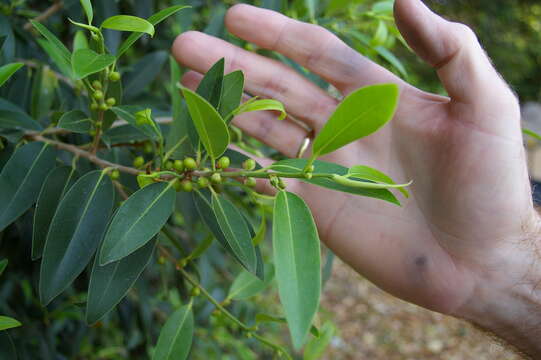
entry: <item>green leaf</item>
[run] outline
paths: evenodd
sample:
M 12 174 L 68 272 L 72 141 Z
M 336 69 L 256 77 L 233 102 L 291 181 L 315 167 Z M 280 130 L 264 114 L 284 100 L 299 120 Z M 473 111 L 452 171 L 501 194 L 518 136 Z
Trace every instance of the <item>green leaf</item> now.
M 352 177 L 357 179 L 366 180 L 378 183 L 388 184 L 393 185 L 398 185 L 389 176 L 377 170 L 367 166 L 361 165 L 357 165 L 359 166 L 354 166 L 349 169 L 347 177 Z M 403 188 L 397 188 L 407 198 L 410 196 L 407 190 Z
M 404 66 L 400 60 L 391 52 L 386 48 L 382 46 L 378 46 L 374 48 L 380 56 L 388 62 L 397 69 L 404 79 L 408 79 L 408 74 Z
M 541 135 L 531 130 L 523 128 L 522 131 L 525 135 L 528 135 L 539 141 L 541 141 Z
M 230 168 L 236 168 L 241 169 L 242 167 L 242 163 L 246 160 L 252 158 L 242 153 L 232 149 L 227 149 L 223 156 L 226 156 L 230 158 Z M 261 169 L 262 168 L 260 164 L 256 162 L 256 165 L 255 170 Z
M 222 96 L 224 75 L 225 59 L 221 58 L 210 68 L 204 76 L 199 85 L 196 91 L 197 95 L 198 94 L 209 102 L 215 109 L 219 108 Z
M 230 288 L 227 297 L 228 299 L 237 300 L 242 300 L 247 299 L 259 293 L 265 289 L 270 283 L 274 277 L 274 267 L 271 263 L 266 269 L 264 279 L 263 281 L 257 277 L 250 273 L 246 271 L 242 271 L 235 279 Z
M 244 113 L 258 111 L 278 111 L 281 113 L 278 119 L 282 120 L 286 118 L 287 114 L 284 107 L 282 103 L 276 100 L 270 99 L 263 99 L 259 100 L 248 101 L 241 105 L 233 111 L 233 115 L 236 116 Z
M 53 218 L 48 232 L 42 259 L 39 286 L 41 303 L 45 305 L 67 288 L 84 269 L 92 257 L 105 231 L 113 205 L 114 195 L 113 185 L 108 175 L 98 170 L 87 173 L 72 186 L 60 202 Z
M 275 201 L 273 225 L 273 253 L 280 299 L 283 305 L 293 344 L 296 349 L 300 349 L 304 343 L 319 305 L 321 285 L 320 256 L 320 245 L 316 227 L 309 209 L 301 198 L 292 193 L 281 191 L 277 196 Z
M 198 258 L 212 245 L 214 238 L 214 237 L 210 235 L 203 239 L 204 240 L 199 243 L 197 247 L 193 250 L 187 258 L 190 260 L 193 260 Z
M 126 101 L 133 99 L 142 94 L 147 88 L 157 77 L 160 73 L 168 57 L 168 52 L 159 50 L 148 54 L 143 57 L 131 68 L 132 70 L 124 75 L 122 83 L 125 90 L 124 95 Z
M 102 138 L 105 143 L 111 145 L 119 144 L 124 143 L 134 143 L 146 141 L 149 137 L 139 129 L 134 127 L 130 123 L 125 125 L 117 126 L 112 128 L 105 132 Z
M 242 71 L 238 70 L 228 74 L 224 76 L 223 81 L 223 87 L 222 94 L 218 110 L 222 117 L 227 120 L 231 120 L 231 118 L 225 118 L 230 114 L 240 105 L 242 98 L 244 87 L 244 75 Z
M 4 259 L 0 261 L 0 275 L 2 275 L 4 271 L 8 264 L 8 259 Z
M 36 40 L 41 47 L 48 55 L 53 61 L 62 74 L 69 78 L 73 78 L 71 63 L 71 53 L 70 55 L 70 59 L 66 60 L 54 45 L 49 41 L 45 39 L 40 38 Z
M 35 20 L 30 20 L 31 24 L 35 27 L 38 32 L 49 41 L 54 52 L 58 54 L 64 61 L 70 64 L 71 60 L 71 53 L 59 39 L 44 26 L 38 22 L 34 21 Z
M 166 152 L 171 152 L 171 157 L 176 158 L 182 158 L 186 156 L 190 150 L 189 143 L 190 142 L 182 140 L 186 138 L 188 131 L 188 122 L 191 121 L 186 106 L 182 101 L 180 90 L 176 87 L 180 80 L 180 69 L 175 59 L 171 56 L 169 57 L 170 73 L 170 87 L 171 105 L 172 121 L 166 141 Z M 183 146 L 177 144 L 182 141 Z
M 169 7 L 158 12 L 154 14 L 147 19 L 148 22 L 155 26 L 170 16 L 185 8 L 190 8 L 190 6 L 177 5 L 175 6 Z M 140 32 L 141 33 L 134 33 L 129 36 L 121 45 L 117 53 L 117 58 L 126 52 L 144 33 Z
M 315 360 L 320 359 L 328 345 L 330 344 L 337 331 L 335 326 L 332 322 L 328 321 L 323 324 L 320 330 L 320 336 L 311 339 L 307 344 L 304 350 L 303 356 L 303 360 Z
M 105 54 L 99 54 L 90 49 L 81 49 L 74 52 L 72 56 L 72 68 L 73 72 L 77 79 L 81 79 L 86 77 L 90 75 L 101 71 L 109 66 L 114 63 L 116 59 L 113 55 Z
M 394 84 L 381 84 L 364 87 L 357 90 L 348 95 L 340 104 L 315 139 L 313 145 L 313 158 L 330 153 L 352 142 L 375 132 L 387 123 L 393 116 L 398 103 L 399 91 L 398 86 Z
M 44 179 L 54 165 L 56 155 L 56 151 L 45 143 L 33 142 L 18 148 L 5 166 L 0 174 L 0 231 L 2 231 L 32 206 L 37 199 Z
M 72 110 L 62 115 L 58 122 L 58 127 L 77 133 L 88 133 L 92 128 L 92 121 L 83 111 L 77 110 Z
M 155 236 L 165 224 L 173 211 L 176 197 L 176 194 L 171 183 L 160 182 L 152 184 L 141 189 L 128 198 L 117 211 L 110 224 L 101 247 L 99 262 L 102 266 L 121 259 L 127 256 L 143 246 Z
M 33 227 L 32 250 L 32 260 L 36 260 L 42 256 L 44 246 L 46 241 L 46 237 L 53 217 L 62 198 L 73 184 L 76 179 L 76 173 L 73 168 L 66 166 L 62 166 L 51 171 L 45 179 L 38 198 L 34 214 Z
M 154 239 L 123 259 L 104 266 L 99 266 L 98 257 L 95 258 L 90 280 L 86 312 L 86 323 L 92 324 L 98 321 L 107 313 L 119 303 L 139 277 L 150 261 L 156 245 L 156 236 Z
M 230 141 L 229 132 L 226 124 L 214 107 L 206 100 L 195 92 L 183 87 L 182 91 L 186 100 L 189 110 L 191 116 L 201 141 L 212 159 L 216 159 L 224 153 Z
M 222 196 L 212 195 L 212 207 L 221 230 L 230 247 L 245 268 L 250 272 L 255 274 L 257 269 L 257 260 L 253 243 L 248 227 L 242 215 L 236 207 L 229 201 Z
M 396 205 L 400 205 L 400 203 L 394 195 L 388 189 L 370 189 L 356 188 L 339 184 L 330 179 L 324 178 L 314 178 L 310 179 L 300 179 L 305 182 L 334 190 L 357 195 L 370 197 L 387 201 Z M 294 173 L 302 172 L 308 163 L 308 159 L 288 159 L 276 162 L 271 165 L 271 169 L 276 171 Z M 314 174 L 335 174 L 345 176 L 348 172 L 348 168 L 342 166 L 337 164 L 317 160 L 313 163 L 315 168 Z
M 270 323 L 287 324 L 287 320 L 285 318 L 271 315 L 267 314 L 260 313 L 255 316 L 255 320 L 256 324 L 265 323 Z M 318 329 L 313 324 L 310 329 L 310 333 L 315 337 L 319 337 L 320 334 Z
M 304 0 L 310 19 L 315 19 L 315 17 L 319 1 L 317 0 Z
M 111 110 L 120 118 L 128 122 L 132 126 L 141 132 L 145 134 L 148 138 L 158 140 L 159 138 L 158 134 L 155 132 L 154 127 L 149 123 L 153 121 L 156 126 L 158 126 L 152 118 L 147 119 L 150 121 L 142 125 L 137 124 L 136 115 L 137 112 L 145 110 L 139 106 L 125 105 L 127 106 L 123 106 L 113 107 Z
M 154 27 L 151 23 L 144 19 L 135 16 L 125 15 L 118 15 L 107 18 L 101 25 L 101 28 L 105 28 L 120 31 L 126 31 L 146 33 L 153 36 L 155 31 Z
M 43 128 L 39 123 L 23 112 L 7 110 L 0 110 L 0 129 L 30 130 L 39 131 L 43 129 Z
M 0 332 L 0 349 L 2 349 L 2 352 L 0 354 L 0 359 L 3 360 L 17 360 L 17 355 L 15 347 L 13 342 L 8 332 L 4 331 L 5 332 Z
M 152 358 L 154 360 L 183 360 L 187 358 L 192 344 L 194 323 L 192 308 L 191 302 L 190 304 L 183 306 L 174 312 L 169 318 L 162 329 L 160 333 L 154 354 Z
M 13 328 L 18 327 L 22 325 L 20 322 L 15 319 L 5 316 L 0 316 L 0 331 L 1 331 Z
M 0 86 L 1 86 L 18 70 L 25 65 L 22 63 L 9 63 L 11 64 L 7 64 L 0 67 Z
M 79 30 L 80 31 L 76 31 L 74 38 L 73 45 L 73 51 L 75 52 L 82 49 L 86 49 L 89 48 L 88 40 L 84 32 Z
M 88 23 L 89 24 L 91 24 L 93 20 L 93 10 L 92 5 L 90 0 L 80 0 L 82 6 L 87 17 Z

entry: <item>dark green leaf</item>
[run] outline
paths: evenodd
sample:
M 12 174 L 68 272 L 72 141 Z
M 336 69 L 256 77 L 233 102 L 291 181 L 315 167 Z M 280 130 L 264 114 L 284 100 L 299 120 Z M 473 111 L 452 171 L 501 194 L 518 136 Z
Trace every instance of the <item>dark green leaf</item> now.
M 3 230 L 32 206 L 37 199 L 40 191 L 43 180 L 54 165 L 56 151 L 44 143 L 34 142 L 23 146 L 17 150 L 4 167 L 0 175 L 0 231 Z
M 150 261 L 156 244 L 156 238 L 123 259 L 101 267 L 98 262 L 98 256 L 94 261 L 89 287 L 86 314 L 86 320 L 88 324 L 92 324 L 98 321 L 108 312 L 118 304 L 139 277 Z
M 15 319 L 5 316 L 0 316 L 0 331 L 1 331 L 13 328 L 18 327 L 22 325 L 20 322 Z
M 0 360 L 17 360 L 17 355 L 15 347 L 11 338 L 8 332 L 6 331 L 2 331 L 4 332 L 0 332 L 0 349 L 3 349 L 0 353 Z
M 80 178 L 69 190 L 60 202 L 51 223 L 47 237 L 42 260 L 39 286 L 41 303 L 45 305 L 62 292 L 84 269 L 92 257 L 105 231 L 113 205 L 114 191 L 112 183 L 108 175 L 101 171 L 92 171 Z
M 161 331 L 152 360 L 183 360 L 187 358 L 192 344 L 194 321 L 191 303 L 176 310 L 167 321 Z
M 88 23 L 91 24 L 93 20 L 93 10 L 91 2 L 91 0 L 80 0 L 81 4 L 81 5 L 83 8 L 87 17 Z
M 9 63 L 11 64 L 7 64 L 0 67 L 0 87 L 18 70 L 25 64 L 21 63 Z
M 303 178 L 302 181 L 337 191 L 375 198 L 387 201 L 400 206 L 400 203 L 392 193 L 386 189 L 366 189 L 350 187 L 338 184 L 329 179 L 323 178 L 313 178 L 309 180 Z M 287 159 L 273 163 L 271 167 L 274 171 L 284 172 L 297 173 L 302 171 L 308 162 L 308 159 Z M 347 175 L 349 169 L 337 164 L 316 160 L 314 163 L 315 169 L 314 174 L 319 174 L 323 173 L 330 174 Z
M 120 31 L 124 31 L 139 32 L 146 33 L 153 36 L 155 31 L 154 27 L 151 23 L 146 20 L 135 16 L 125 15 L 117 15 L 106 19 L 101 25 L 102 28 L 105 28 Z
M 207 72 L 204 76 L 199 85 L 196 92 L 198 94 L 209 102 L 215 109 L 219 108 L 222 95 L 223 84 L 224 78 L 224 68 L 225 62 L 224 57 L 214 64 Z
M 63 166 L 55 169 L 49 173 L 43 184 L 36 205 L 34 216 L 33 228 L 32 251 L 32 261 L 41 257 L 50 225 L 61 199 L 65 195 L 76 179 L 76 174 L 73 168 L 67 166 Z
M 43 129 L 41 125 L 30 117 L 25 113 L 16 111 L 6 110 L 0 110 L 0 129 L 28 130 L 39 131 Z
M 252 239 L 247 225 L 242 215 L 234 205 L 224 197 L 212 195 L 212 207 L 220 228 L 224 235 L 230 247 L 247 270 L 255 275 L 257 266 L 257 260 L 254 247 L 252 243 Z
M 167 221 L 173 211 L 175 202 L 176 194 L 171 183 L 160 182 L 149 185 L 139 190 L 123 203 L 114 216 L 109 226 L 102 245 L 99 256 L 99 262 L 102 266 L 121 259 L 127 256 L 143 246 L 157 234 Z
M 247 156 L 242 153 L 235 150 L 229 149 L 227 149 L 223 156 L 226 156 L 230 158 L 230 163 L 231 161 L 230 167 L 233 168 L 242 168 L 242 163 L 246 160 L 252 158 L 248 156 Z M 262 168 L 260 164 L 256 162 L 256 165 L 255 170 L 261 169 Z
M 124 96 L 126 100 L 132 99 L 143 93 L 150 84 L 154 81 L 161 71 L 164 64 L 168 57 L 168 53 L 165 51 L 157 51 L 146 55 L 142 58 L 133 66 L 132 70 L 123 77 L 123 88 L 125 89 Z
M 158 139 L 158 134 L 154 131 L 153 126 L 148 123 L 142 125 L 138 125 L 136 119 L 136 113 L 143 110 L 140 106 L 135 106 L 128 105 L 124 106 L 113 107 L 112 110 L 118 117 L 128 122 L 132 126 L 138 130 L 143 133 L 149 138 L 154 139 Z M 150 121 L 154 121 L 152 118 Z
M 71 63 L 71 57 L 70 60 L 66 60 L 63 56 L 51 42 L 45 39 L 40 38 L 36 40 L 41 47 L 49 56 L 53 61 L 57 67 L 60 72 L 69 78 L 73 78 Z
M 178 6 L 173 6 L 162 10 L 155 14 L 154 14 L 146 20 L 154 26 L 160 23 L 168 17 L 189 6 L 185 6 L 177 5 Z M 119 49 L 117 53 L 117 58 L 126 52 L 144 33 L 133 33 L 123 42 Z
M 189 141 L 186 141 L 186 137 L 188 133 L 190 119 L 187 107 L 182 101 L 180 90 L 176 87 L 180 80 L 180 69 L 175 59 L 170 55 L 170 69 L 171 77 L 170 86 L 172 121 L 166 141 L 166 152 L 171 152 L 171 157 L 176 158 L 181 158 L 186 156 L 190 150 Z
M 90 75 L 99 72 L 103 70 L 115 62 L 116 59 L 115 56 L 107 54 L 99 54 L 90 49 L 81 49 L 74 52 L 71 59 L 73 72 L 77 79 L 85 78 Z
M 274 277 L 274 267 L 271 263 L 266 269 L 264 279 L 263 281 L 257 277 L 250 273 L 246 271 L 242 271 L 235 279 L 230 288 L 228 293 L 227 298 L 234 300 L 242 300 L 247 299 L 259 293 L 265 289 L 270 283 Z
M 240 105 L 242 98 L 244 86 L 244 75 L 242 71 L 238 70 L 228 74 L 224 76 L 223 81 L 223 87 L 222 94 L 219 106 L 219 112 L 223 118 L 227 120 L 231 120 L 233 118 L 226 118 L 230 113 Z
M 58 122 L 58 127 L 74 132 L 79 133 L 88 133 L 92 128 L 92 120 L 83 112 L 79 110 L 72 110 L 62 115 Z
M 309 209 L 301 198 L 292 193 L 281 191 L 277 196 L 275 201 L 273 225 L 273 250 L 280 300 L 283 305 L 293 344 L 296 349 L 300 349 L 304 343 L 319 305 L 321 285 L 320 256 L 320 245 L 316 227 Z
M 4 271 L 8 264 L 8 259 L 4 259 L 0 261 L 0 275 L 2 275 Z
M 71 58 L 71 53 L 59 39 L 44 26 L 38 22 L 31 20 L 30 21 L 32 24 L 38 31 L 43 36 L 48 40 L 52 47 L 53 51 L 59 55 L 64 61 L 70 64 Z
M 196 93 L 186 88 L 182 88 L 193 122 L 196 128 L 201 141 L 211 158 L 216 159 L 224 153 L 230 141 L 228 128 L 224 121 L 214 107 L 205 99 Z
M 316 157 L 330 153 L 354 141 L 372 134 L 386 124 L 393 116 L 398 103 L 399 93 L 398 85 L 392 84 L 379 84 L 361 88 L 348 95 L 340 104 L 331 116 L 315 139 L 313 145 L 313 156 Z
M 137 128 L 133 127 L 130 123 L 126 125 L 123 125 L 114 127 L 105 132 L 102 138 L 105 143 L 111 145 L 119 144 L 124 143 L 133 143 L 146 141 L 149 137 L 144 133 Z

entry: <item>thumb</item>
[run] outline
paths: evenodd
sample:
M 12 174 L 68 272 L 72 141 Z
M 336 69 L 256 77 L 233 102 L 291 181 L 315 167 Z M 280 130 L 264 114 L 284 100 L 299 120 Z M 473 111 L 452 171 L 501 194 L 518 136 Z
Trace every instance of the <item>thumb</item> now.
M 493 106 L 495 102 L 508 104 L 516 101 L 512 92 L 494 68 L 478 41 L 473 31 L 465 25 L 448 21 L 433 12 L 419 0 L 395 0 L 395 17 L 398 28 L 412 49 L 424 60 L 437 70 L 439 77 L 453 102 L 466 103 L 480 110 L 486 109 Z

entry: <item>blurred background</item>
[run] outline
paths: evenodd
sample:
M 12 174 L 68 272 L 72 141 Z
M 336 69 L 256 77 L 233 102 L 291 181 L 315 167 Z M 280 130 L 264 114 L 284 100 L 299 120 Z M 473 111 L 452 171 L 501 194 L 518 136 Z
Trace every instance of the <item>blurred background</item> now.
M 329 345 L 319 358 L 330 359 L 369 359 L 382 360 L 405 359 L 519 359 L 495 342 L 463 322 L 432 313 L 395 299 L 379 290 L 328 254 L 325 261 L 326 282 L 320 316 L 321 322 L 328 321 Z M 23 219 L 0 242 L 0 256 L 10 258 L 10 270 L 0 282 L 0 313 L 14 313 L 29 326 L 17 333 L 19 345 L 27 348 L 20 357 L 26 359 L 145 359 L 150 340 L 156 335 L 150 324 L 153 309 L 172 294 L 160 288 L 160 294 L 150 284 L 174 270 L 162 268 L 150 268 L 137 286 L 137 292 L 123 301 L 114 320 L 89 330 L 81 320 L 81 312 L 75 300 L 45 316 L 37 307 L 33 290 L 37 265 L 30 262 L 28 254 L 30 234 L 24 232 L 29 219 Z M 449 19 L 466 23 L 472 27 L 502 76 L 509 82 L 523 104 L 525 126 L 541 132 L 541 36 L 541 5 L 538 0 L 433 0 L 426 3 Z M 97 21 L 119 13 L 132 14 L 145 18 L 167 6 L 182 4 L 193 6 L 190 10 L 182 11 L 159 26 L 153 40 L 145 36 L 128 54 L 121 66 L 126 73 L 124 95 L 131 103 L 144 102 L 166 116 L 170 108 L 168 90 L 162 85 L 168 82 L 167 53 L 176 35 L 184 31 L 195 29 L 220 37 L 251 50 L 273 57 L 293 67 L 323 88 L 333 91 L 326 83 L 288 59 L 245 43 L 227 33 L 222 20 L 226 9 L 241 1 L 183 0 L 93 0 Z M 301 20 L 320 24 L 336 34 L 357 50 L 422 89 L 439 93 L 445 93 L 433 71 L 410 52 L 394 25 L 392 14 L 393 1 L 355 0 L 257 0 L 244 2 L 270 8 Z M 36 72 L 18 72 L 13 81 L 0 91 L 0 96 L 38 113 L 49 111 L 60 103 L 58 98 L 64 95 L 62 81 L 49 73 L 57 70 L 44 51 L 34 43 L 35 34 L 25 28 L 29 18 L 43 16 L 42 22 L 67 44 L 71 44 L 75 28 L 67 25 L 67 18 L 82 19 L 79 1 L 0 0 L 0 36 L 6 36 L 2 48 L 2 63 L 21 58 Z M 219 330 L 200 329 L 193 359 L 271 359 L 271 355 L 261 355 L 218 326 Z M 212 259 L 202 258 L 203 280 L 219 298 L 221 282 L 232 277 L 212 275 L 210 268 L 226 268 Z M 541 153 L 535 140 L 528 140 L 529 160 L 534 179 L 541 180 Z M 106 35 L 107 48 L 114 54 L 121 40 L 122 33 L 108 31 Z M 260 306 L 275 307 L 276 297 L 256 297 Z M 70 294 L 73 299 L 84 298 L 75 285 Z M 210 309 L 203 309 L 200 321 L 207 321 Z M 178 222 L 190 222 L 189 215 Z M 53 318 L 55 326 L 47 326 Z

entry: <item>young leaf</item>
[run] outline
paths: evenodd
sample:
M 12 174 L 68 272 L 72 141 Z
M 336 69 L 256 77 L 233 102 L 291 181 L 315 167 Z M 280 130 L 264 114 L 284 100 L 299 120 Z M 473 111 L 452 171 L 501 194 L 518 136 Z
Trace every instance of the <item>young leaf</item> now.
M 293 344 L 296 349 L 300 349 L 304 343 L 319 305 L 321 281 L 320 260 L 320 245 L 316 227 L 309 209 L 301 198 L 292 193 L 281 191 L 277 196 L 275 201 L 273 227 L 273 250 L 280 300 L 283 305 Z
M 56 151 L 46 144 L 37 142 L 32 142 L 17 149 L 0 174 L 0 231 L 2 231 L 32 206 L 37 199 L 44 179 L 54 165 L 56 155 Z
M 393 116 L 398 103 L 399 91 L 398 86 L 394 84 L 380 84 L 361 88 L 348 95 L 337 108 L 315 139 L 313 145 L 313 156 L 314 158 L 334 151 L 352 142 L 375 132 L 387 123 Z
M 13 328 L 18 327 L 22 325 L 20 322 L 15 319 L 5 316 L 0 316 L 0 331 L 1 331 Z
M 92 5 L 90 0 L 80 0 L 81 4 L 81 5 L 83 8 L 87 17 L 88 23 L 89 24 L 91 24 L 93 20 L 93 10 Z
M 365 180 L 361 181 L 351 180 L 348 176 L 334 175 L 332 176 L 332 180 L 341 185 L 348 187 L 367 189 L 391 189 L 395 188 L 397 189 L 401 189 L 410 185 L 411 185 L 412 181 L 408 183 L 404 184 L 392 184 L 380 183 L 364 181 Z
M 194 322 L 192 308 L 192 304 L 191 303 L 180 308 L 173 313 L 167 321 L 161 331 L 158 340 L 152 360 L 185 360 L 188 356 L 192 343 Z
M 303 360 L 315 360 L 320 359 L 328 345 L 330 344 L 337 331 L 335 326 L 332 322 L 328 321 L 323 324 L 320 330 L 320 336 L 312 338 L 307 344 L 304 350 L 303 356 Z
M 171 183 L 160 182 L 149 185 L 139 190 L 128 199 L 122 205 L 115 214 L 109 226 L 102 245 L 99 256 L 99 262 L 101 266 L 117 261 L 127 256 L 143 246 L 157 234 L 167 221 L 173 211 L 175 202 L 176 194 Z
M 87 133 L 91 130 L 92 126 L 92 120 L 83 112 L 79 110 L 72 110 L 62 115 L 58 122 L 58 127 L 77 133 Z
M 84 269 L 92 257 L 105 231 L 113 205 L 114 195 L 113 185 L 108 175 L 101 171 L 96 170 L 88 173 L 79 179 L 68 191 L 60 202 L 50 225 L 44 249 L 40 275 L 39 288 L 41 303 L 45 305 L 67 288 L 72 282 Z
M 75 34 L 73 44 L 73 50 L 74 52 L 78 50 L 85 49 L 89 48 L 88 40 L 84 32 L 79 30 Z
M 219 225 L 229 245 L 240 261 L 243 266 L 250 272 L 255 274 L 257 269 L 257 260 L 254 247 L 252 243 L 252 239 L 247 225 L 242 215 L 234 205 L 224 197 L 212 195 L 212 207 Z
M 0 261 L 0 274 L 1 276 L 7 266 L 8 264 L 8 259 L 4 259 Z
M 76 179 L 76 174 L 73 168 L 67 166 L 63 166 L 54 169 L 49 173 L 44 182 L 37 201 L 34 216 L 33 227 L 32 248 L 31 256 L 34 261 L 41 257 L 50 225 L 61 199 L 65 195 Z
M 523 134 L 528 135 L 539 141 L 541 141 L 541 135 L 536 132 L 533 131 L 528 129 L 523 128 L 522 130 Z
M 216 159 L 225 152 L 230 140 L 228 128 L 224 121 L 214 107 L 206 100 L 195 92 L 183 87 L 182 90 L 188 106 L 190 114 L 200 139 L 211 158 Z
M 25 64 L 21 63 L 9 63 L 11 64 L 7 64 L 0 67 L 0 87 L 18 70 Z
M 287 115 L 284 107 L 282 103 L 276 100 L 270 99 L 263 99 L 259 100 L 249 101 L 241 105 L 233 111 L 233 117 L 244 113 L 258 111 L 266 111 L 270 110 L 274 111 L 278 111 L 281 113 L 278 119 L 283 120 Z
M 337 183 L 330 179 L 324 178 L 317 178 L 315 177 L 311 179 L 301 179 L 302 181 L 319 186 L 334 190 L 362 196 L 370 197 L 390 202 L 396 205 L 400 205 L 400 203 L 392 193 L 386 189 L 375 189 L 357 188 L 349 186 L 345 186 Z M 272 170 L 280 172 L 291 172 L 295 173 L 302 172 L 308 162 L 308 159 L 288 159 L 276 162 L 271 165 Z M 313 163 L 315 167 L 314 175 L 323 173 L 328 174 L 347 175 L 348 171 L 347 168 L 337 164 L 317 160 Z
M 230 288 L 228 293 L 227 298 L 233 300 L 242 300 L 247 299 L 259 293 L 265 289 L 270 283 L 274 277 L 274 267 L 271 263 L 266 269 L 264 279 L 263 281 L 257 277 L 250 273 L 246 271 L 242 271 L 235 279 Z
M 190 6 L 177 5 L 175 6 L 169 7 L 158 12 L 154 14 L 147 19 L 148 22 L 155 26 L 170 16 L 185 8 L 190 8 Z M 126 52 L 144 33 L 132 33 L 121 45 L 117 52 L 117 58 Z
M 358 179 L 372 181 L 378 183 L 397 185 L 389 176 L 377 170 L 367 166 L 361 165 L 350 167 L 347 176 Z M 409 194 L 407 190 L 403 188 L 398 188 L 399 191 L 402 192 L 405 197 L 409 197 Z
M 222 117 L 227 121 L 232 119 L 232 117 L 227 118 L 228 115 L 240 105 L 242 98 L 244 87 L 244 75 L 242 71 L 238 70 L 228 74 L 224 76 L 223 81 L 223 87 L 222 94 L 218 110 Z
M 144 19 L 135 16 L 125 15 L 117 15 L 108 18 L 101 24 L 101 28 L 105 28 L 120 31 L 124 31 L 139 32 L 146 33 L 153 36 L 155 31 L 154 27 L 151 23 Z
M 157 140 L 159 139 L 158 133 L 154 130 L 154 126 L 150 123 L 154 121 L 151 117 L 145 120 L 149 120 L 143 124 L 138 124 L 136 114 L 144 109 L 139 106 L 134 106 L 128 105 L 124 106 L 113 107 L 111 110 L 120 118 L 128 122 L 128 123 L 139 131 L 145 134 L 149 138 Z M 158 127 L 156 123 L 153 124 Z
M 72 69 L 76 79 L 81 79 L 86 77 L 90 75 L 101 71 L 109 66 L 117 59 L 113 56 L 108 54 L 99 54 L 90 49 L 81 49 L 74 52 L 72 56 Z
M 150 261 L 156 245 L 156 237 L 128 256 L 116 262 L 103 266 L 99 266 L 98 257 L 95 258 L 90 279 L 86 312 L 86 322 L 91 325 L 99 320 L 120 302 L 139 277 Z

